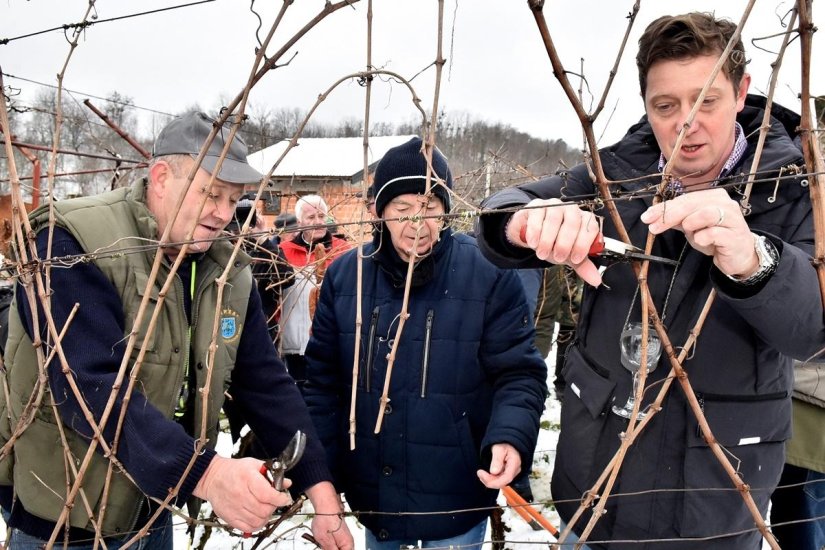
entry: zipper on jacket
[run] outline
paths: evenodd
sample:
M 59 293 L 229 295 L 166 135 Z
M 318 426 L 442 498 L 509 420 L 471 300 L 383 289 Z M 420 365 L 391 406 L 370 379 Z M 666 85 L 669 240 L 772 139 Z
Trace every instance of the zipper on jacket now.
M 371 316 L 371 320 L 368 338 L 367 355 L 364 376 L 364 385 L 366 393 L 370 393 L 371 389 L 371 372 L 374 359 L 375 341 L 380 308 L 376 306 L 373 311 Z
M 431 308 L 427 313 L 425 329 L 425 336 L 422 363 L 422 370 L 421 389 L 420 398 L 426 398 L 426 392 L 428 373 L 430 350 L 434 312 Z

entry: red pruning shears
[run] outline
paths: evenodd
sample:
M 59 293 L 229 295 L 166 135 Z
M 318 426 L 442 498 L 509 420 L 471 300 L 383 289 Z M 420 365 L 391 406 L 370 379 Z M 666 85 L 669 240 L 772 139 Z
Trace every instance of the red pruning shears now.
M 643 261 L 645 260 L 677 266 L 679 261 L 658 256 L 645 254 L 641 248 L 627 244 L 619 240 L 604 236 L 600 231 L 591 245 L 588 254 L 591 257 L 602 257 L 615 260 L 624 261 Z M 526 242 L 526 225 L 520 230 L 520 238 L 522 242 Z
M 303 454 L 306 444 L 306 434 L 298 429 L 295 434 L 281 453 L 277 458 L 270 459 L 265 461 L 260 468 L 260 473 L 271 483 L 272 487 L 279 491 L 283 491 L 283 485 L 285 472 L 295 466 L 300 460 Z M 249 538 L 252 534 L 244 531 L 243 538 Z
M 645 260 L 678 266 L 678 261 L 658 256 L 645 254 L 643 250 L 636 246 L 627 244 L 622 241 L 605 236 L 600 232 L 590 247 L 588 255 L 594 257 L 598 256 L 623 261 L 630 261 L 634 260 L 643 261 Z

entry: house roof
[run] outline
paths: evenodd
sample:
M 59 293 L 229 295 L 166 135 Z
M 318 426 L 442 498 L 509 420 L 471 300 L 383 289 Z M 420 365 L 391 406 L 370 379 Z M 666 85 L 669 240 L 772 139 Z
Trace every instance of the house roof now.
M 324 176 L 352 178 L 363 170 L 363 137 L 352 137 L 350 138 L 300 138 L 296 146 L 289 151 L 272 176 L 285 177 Z M 283 140 L 266 148 L 251 154 L 247 158 L 251 166 L 263 173 L 267 173 L 288 146 L 290 140 Z M 370 166 L 378 162 L 390 148 L 403 144 L 411 139 L 414 135 L 403 135 L 399 136 L 391 136 L 369 137 L 368 161 Z

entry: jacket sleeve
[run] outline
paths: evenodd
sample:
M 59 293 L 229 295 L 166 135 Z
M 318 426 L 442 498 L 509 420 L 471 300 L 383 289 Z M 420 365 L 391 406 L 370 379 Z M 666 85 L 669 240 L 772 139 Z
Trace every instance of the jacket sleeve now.
M 342 403 L 348 401 L 349 397 L 341 394 L 350 386 L 350 381 L 342 379 L 341 353 L 338 341 L 340 330 L 335 312 L 335 284 L 341 263 L 333 262 L 322 286 L 312 326 L 312 332 L 305 354 L 307 365 L 307 381 L 304 387 L 304 395 L 313 421 L 327 454 L 328 464 L 333 473 L 333 477 L 337 478 L 336 469 L 341 451 L 339 447 Z
M 523 465 L 531 464 L 538 434 L 540 419 L 547 394 L 546 382 L 547 374 L 546 364 L 533 344 L 535 333 L 522 286 L 515 272 L 499 270 L 498 278 L 489 298 L 485 315 L 484 331 L 481 341 L 480 358 L 487 376 L 494 388 L 492 415 L 482 443 L 482 458 L 484 464 L 489 464 L 490 448 L 495 443 L 510 443 L 520 454 Z
M 65 326 L 70 313 L 76 303 L 80 305 L 62 341 L 62 349 L 71 373 L 84 398 L 85 404 L 98 424 L 105 408 L 125 351 L 124 316 L 119 294 L 111 283 L 92 262 L 79 262 L 69 268 L 53 267 L 50 272 L 51 285 L 50 308 L 58 332 Z M 157 498 L 166 498 L 169 489 L 178 483 L 191 457 L 195 442 L 179 424 L 167 418 L 138 391 L 132 391 L 116 455 L 143 492 Z M 67 377 L 55 363 L 48 369 L 50 386 L 61 417 L 65 424 L 86 437 L 94 435 L 70 386 Z M 51 257 L 71 256 L 85 254 L 78 242 L 66 230 L 55 228 Z M 186 501 L 215 453 L 207 449 L 197 459 L 178 495 L 178 502 Z M 111 414 L 103 430 L 104 439 L 111 445 L 127 387 L 128 377 L 121 387 Z M 18 310 L 30 337 L 33 333 L 31 312 L 23 285 L 17 285 Z M 37 235 L 38 255 L 46 258 L 48 230 Z M 48 342 L 43 308 L 38 305 L 42 339 Z
M 727 277 L 714 267 L 711 272 L 712 279 L 718 290 L 720 298 L 733 307 L 755 331 L 759 338 L 784 355 L 803 361 L 819 355 L 825 346 L 825 315 L 816 271 L 812 265 L 813 237 L 812 231 L 809 238 L 793 239 L 793 242 L 787 242 L 774 235 L 765 235 L 774 245 L 779 253 L 779 261 L 775 273 L 754 292 L 742 292 L 742 286 L 731 282 Z
M 565 196 L 578 196 L 593 193 L 593 185 L 587 177 L 586 169 L 582 165 L 563 176 L 555 175 L 522 185 L 504 189 L 494 194 L 482 202 L 482 212 L 477 221 L 475 233 L 481 250 L 485 257 L 499 267 L 512 268 L 529 268 L 546 267 L 550 264 L 536 258 L 533 250 L 512 245 L 505 238 L 505 229 L 513 214 L 509 209 L 520 207 L 535 199 L 561 198 Z
M 259 438 L 270 456 L 277 456 L 299 429 L 308 435 L 303 459 L 286 474 L 293 482 L 292 492 L 299 493 L 321 481 L 331 481 L 331 476 L 326 465 L 324 451 L 317 436 L 300 391 L 278 356 L 269 336 L 257 289 L 253 287 L 238 351 L 238 357 L 232 376 L 232 382 L 229 392 L 244 419 Z

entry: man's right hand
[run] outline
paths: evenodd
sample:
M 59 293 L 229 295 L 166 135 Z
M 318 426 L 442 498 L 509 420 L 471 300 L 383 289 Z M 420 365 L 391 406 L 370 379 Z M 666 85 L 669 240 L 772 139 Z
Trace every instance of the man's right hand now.
M 593 213 L 581 210 L 576 204 L 566 204 L 558 199 L 533 199 L 525 208 L 514 213 L 506 228 L 506 238 L 510 243 L 535 250 L 537 258 L 553 263 L 570 265 L 585 282 L 597 287 L 601 284 L 602 279 L 595 264 L 588 257 L 589 250 L 600 231 L 600 224 Z
M 288 493 L 275 490 L 260 472 L 262 461 L 253 458 L 231 459 L 215 456 L 193 491 L 193 495 L 209 502 L 217 516 L 234 528 L 247 533 L 257 531 L 266 525 L 276 508 L 289 505 L 292 499 Z M 290 480 L 284 479 L 284 488 L 290 487 Z

